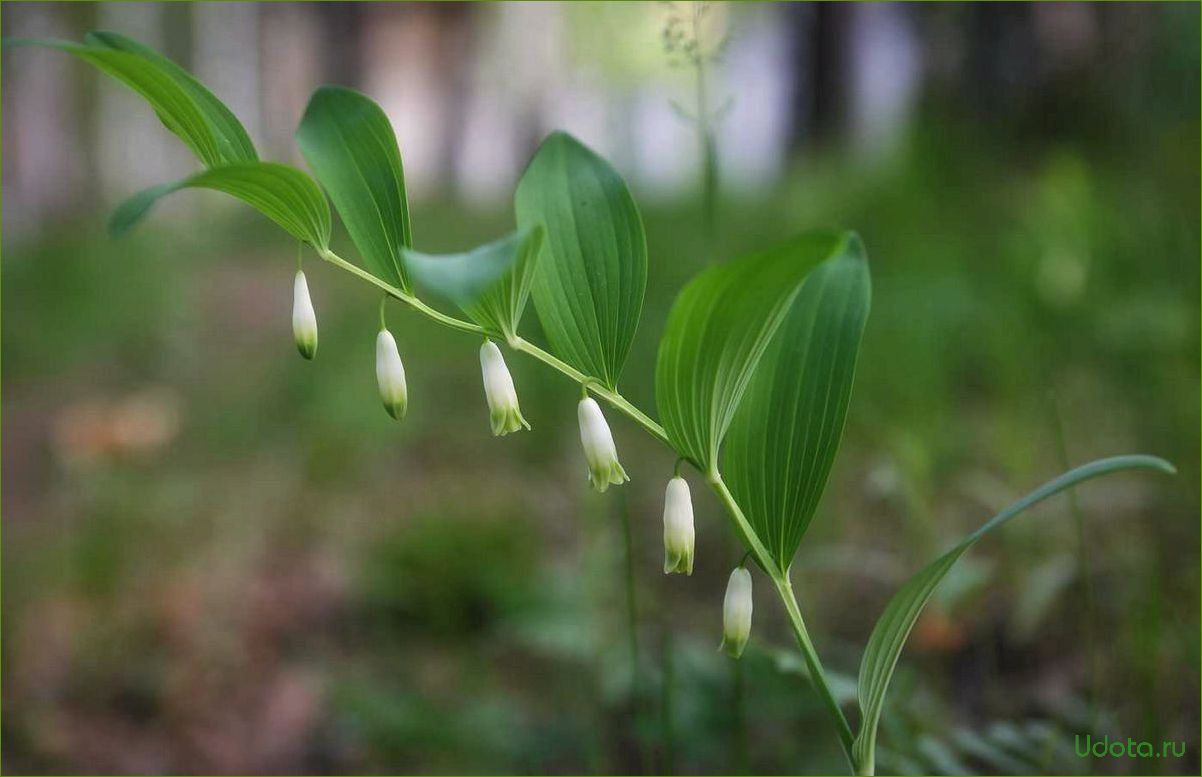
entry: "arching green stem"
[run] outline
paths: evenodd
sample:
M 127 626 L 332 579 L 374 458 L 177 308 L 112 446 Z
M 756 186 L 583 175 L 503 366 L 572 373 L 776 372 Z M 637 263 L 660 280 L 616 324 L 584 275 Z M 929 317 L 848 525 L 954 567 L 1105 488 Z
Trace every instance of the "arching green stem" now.
M 819 658 L 807 630 L 787 575 L 775 562 L 754 531 L 715 466 L 705 473 L 706 479 L 725 507 L 749 554 L 774 582 L 786 610 L 814 686 L 833 720 L 846 755 L 855 770 L 851 749 L 853 734 L 827 683 Z M 659 441 L 674 449 L 663 427 L 617 392 L 606 387 L 597 380 L 520 337 L 510 337 L 508 343 L 512 349 L 522 352 L 551 367 L 594 394 L 633 420 Z M 477 325 L 443 313 L 431 307 L 414 295 L 383 281 L 326 249 L 319 249 L 319 255 L 328 262 L 372 284 L 389 296 L 399 300 L 432 319 L 454 329 L 483 336 L 486 332 Z
M 519 337 L 514 337 L 509 340 L 510 347 L 533 357 L 560 372 L 574 381 L 583 385 L 590 391 L 632 419 L 664 444 L 671 446 L 664 429 L 646 414 L 618 393 L 607 388 L 594 378 L 586 375 L 551 354 Z M 435 321 L 457 330 L 485 336 L 485 330 L 477 325 L 443 313 L 430 306 L 415 296 L 385 282 L 327 249 L 318 250 L 321 257 L 332 264 L 368 282 L 389 296 L 401 301 Z
M 791 626 L 806 663 L 814 687 L 835 724 L 838 736 L 848 762 L 853 774 L 859 774 L 852 751 L 854 733 L 827 683 L 822 665 L 808 632 L 789 579 L 787 575 L 775 580 L 777 590 L 788 614 Z
M 629 417 L 664 444 L 672 447 L 665 431 L 661 426 L 620 394 L 607 388 L 594 378 L 588 376 L 549 353 L 518 336 L 510 340 L 511 347 L 532 357 L 555 369 L 583 386 Z
M 474 324 L 443 313 L 431 307 L 415 296 L 381 280 L 366 271 L 343 259 L 333 252 L 326 249 L 319 251 L 319 255 L 327 261 L 372 284 L 390 296 L 404 302 L 425 315 L 453 329 L 480 335 L 485 335 L 484 329 Z

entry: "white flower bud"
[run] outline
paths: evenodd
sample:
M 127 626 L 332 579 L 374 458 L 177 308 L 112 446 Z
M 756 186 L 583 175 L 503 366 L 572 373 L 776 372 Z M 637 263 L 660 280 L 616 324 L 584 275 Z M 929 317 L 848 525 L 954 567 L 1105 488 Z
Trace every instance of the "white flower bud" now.
M 610 484 L 620 484 L 630 480 L 618 460 L 611 432 L 599 406 L 590 396 L 579 401 L 578 412 L 581 440 L 589 470 L 589 479 L 596 490 L 604 492 Z
M 719 649 L 735 659 L 740 657 L 748 640 L 750 633 L 753 604 L 752 597 L 752 580 L 749 571 L 741 566 L 733 570 L 728 581 L 723 607 L 723 636 Z
M 484 388 L 489 408 L 492 433 L 496 436 L 502 436 L 523 428 L 529 430 L 530 426 L 521 414 L 515 387 L 501 352 L 495 343 L 486 339 L 481 347 L 480 356 Z
M 381 329 L 377 335 L 376 346 L 376 373 L 379 390 L 385 408 L 391 417 L 399 420 L 405 415 L 407 404 L 407 388 L 405 372 L 394 337 L 387 329 Z
M 294 301 L 292 317 L 294 340 L 301 355 L 306 359 L 314 358 L 318 342 L 318 335 L 316 318 L 305 275 L 302 271 L 297 271 L 294 283 Z
M 663 518 L 664 528 L 664 547 L 665 553 L 664 574 L 675 572 L 691 575 L 693 567 L 695 536 L 693 508 L 688 484 L 683 478 L 676 476 L 671 479 L 666 488 Z

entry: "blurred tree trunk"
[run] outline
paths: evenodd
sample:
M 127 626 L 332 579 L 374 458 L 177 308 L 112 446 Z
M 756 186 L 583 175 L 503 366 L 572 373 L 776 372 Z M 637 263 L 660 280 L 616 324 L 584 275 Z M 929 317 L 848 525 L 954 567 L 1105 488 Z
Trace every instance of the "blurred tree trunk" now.
M 850 32 L 853 7 L 839 3 L 820 2 L 791 4 L 786 7 L 786 19 L 794 31 L 794 81 L 790 112 L 790 149 L 796 152 L 813 143 L 824 143 L 839 135 L 846 124 L 850 83 Z
M 846 127 L 849 96 L 852 51 L 850 47 L 853 6 L 821 2 L 814 5 L 814 19 L 811 32 L 812 48 L 810 64 L 812 71 L 813 90 L 810 96 L 811 123 L 814 136 L 819 143 L 825 143 L 838 136 Z
M 263 140 L 261 151 L 265 157 L 297 163 L 303 161 L 294 139 L 294 134 L 313 90 L 319 85 L 333 80 L 324 69 L 322 58 L 313 56 L 313 52 L 320 52 L 325 31 L 321 24 L 323 15 L 309 4 L 293 3 L 268 3 L 261 7 L 262 49 L 260 54 Z
M 58 53 L 30 48 L 4 51 L 3 145 L 7 158 L 3 167 L 3 192 L 9 199 L 3 214 L 3 228 L 8 238 L 33 233 L 44 221 L 59 220 L 90 200 L 97 178 L 89 164 L 92 157 L 76 128 L 90 126 L 94 107 L 94 77 L 87 68 Z M 43 4 L 8 3 L 1 10 L 5 34 L 17 37 L 76 37 L 90 20 L 83 18 L 78 6 Z
M 324 54 L 324 72 L 331 83 L 346 85 L 361 84 L 364 70 L 362 29 L 364 20 L 363 7 L 357 3 L 324 2 L 317 5 L 321 35 L 321 50 Z
M 461 3 L 438 3 L 433 5 L 438 45 L 434 49 L 436 61 L 433 71 L 441 80 L 437 91 L 442 95 L 443 131 L 439 148 L 436 179 L 443 188 L 454 189 L 457 179 L 457 157 L 464 145 L 468 116 L 471 79 L 476 48 L 476 28 L 477 10 L 473 4 Z
M 115 204 L 137 190 L 186 174 L 192 166 L 191 156 L 178 140 L 166 131 L 142 99 L 122 84 L 106 76 L 97 82 L 97 122 L 95 138 L 101 192 L 109 203 Z M 119 31 L 161 51 L 165 50 L 165 6 L 160 3 L 120 3 L 98 4 L 96 24 L 99 28 Z M 175 213 L 185 207 L 176 202 L 166 204 L 160 213 Z M 174 59 L 173 52 L 164 52 Z
M 1004 2 L 970 6 L 970 16 L 966 26 L 966 66 L 962 71 L 958 91 L 967 104 L 974 106 L 978 113 L 988 116 L 1009 115 L 1021 101 L 1024 88 L 1028 88 L 1037 72 L 1038 52 L 1032 22 L 1032 7 L 1025 3 Z

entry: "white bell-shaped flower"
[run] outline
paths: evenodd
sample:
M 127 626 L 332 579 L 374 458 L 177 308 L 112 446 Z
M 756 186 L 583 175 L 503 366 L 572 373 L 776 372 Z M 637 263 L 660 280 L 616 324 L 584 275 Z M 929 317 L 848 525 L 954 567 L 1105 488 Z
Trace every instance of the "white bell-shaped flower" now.
M 315 313 L 304 272 L 298 270 L 295 277 L 294 286 L 294 299 L 292 321 L 294 340 L 301 355 L 306 359 L 314 358 L 318 342 L 318 333 Z
M 676 572 L 691 575 L 693 567 L 695 539 L 694 517 L 690 491 L 687 483 L 681 476 L 675 476 L 669 482 L 666 488 L 663 518 L 664 528 L 664 574 Z
M 604 492 L 610 484 L 620 484 L 630 480 L 618 460 L 615 446 L 610 429 L 596 401 L 589 396 L 580 400 L 578 407 L 581 440 L 589 470 L 589 478 L 594 488 L 600 492 Z
M 518 399 L 512 378 L 500 350 L 495 343 L 486 339 L 480 350 L 480 358 L 485 393 L 489 408 L 492 433 L 496 436 L 502 436 L 523 428 L 529 430 L 530 426 L 521 414 Z
M 395 339 L 387 329 L 382 328 L 377 335 L 376 346 L 376 372 L 379 391 L 385 408 L 391 417 L 398 420 L 404 417 L 407 407 L 407 386 L 405 372 Z
M 750 632 L 753 606 L 752 597 L 752 580 L 749 572 L 745 567 L 741 566 L 734 569 L 731 573 L 725 595 L 723 607 L 723 635 L 719 649 L 735 659 L 740 657 L 749 638 Z

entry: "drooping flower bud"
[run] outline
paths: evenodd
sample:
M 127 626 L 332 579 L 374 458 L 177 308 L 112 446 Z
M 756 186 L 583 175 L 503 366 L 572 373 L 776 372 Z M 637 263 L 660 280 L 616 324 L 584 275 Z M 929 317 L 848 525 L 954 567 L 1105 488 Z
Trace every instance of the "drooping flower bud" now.
M 663 518 L 664 526 L 664 547 L 665 553 L 664 574 L 675 572 L 691 575 L 693 567 L 695 535 L 693 510 L 689 488 L 687 482 L 679 476 L 675 476 L 669 482 L 666 488 Z
M 731 573 L 725 595 L 723 607 L 723 636 L 719 649 L 735 659 L 740 657 L 748 640 L 750 633 L 753 604 L 752 599 L 752 580 L 749 572 L 745 567 L 741 566 L 734 569 Z
M 581 440 L 589 470 L 589 479 L 595 489 L 600 492 L 604 492 L 610 484 L 620 484 L 629 480 L 617 457 L 616 449 L 611 432 L 599 406 L 590 396 L 580 400 L 578 407 Z
M 502 436 L 523 428 L 529 430 L 530 426 L 521 414 L 515 387 L 500 349 L 491 340 L 485 340 L 481 347 L 480 356 L 484 388 L 489 408 L 492 433 L 496 436 Z
M 306 359 L 313 359 L 317 348 L 318 340 L 318 334 L 316 318 L 304 272 L 299 270 L 295 275 L 294 288 L 294 301 L 292 317 L 294 340 L 301 355 Z
M 391 417 L 398 420 L 404 417 L 407 406 L 407 388 L 405 372 L 394 337 L 387 329 L 382 328 L 377 335 L 376 346 L 376 371 L 378 386 L 384 407 Z

